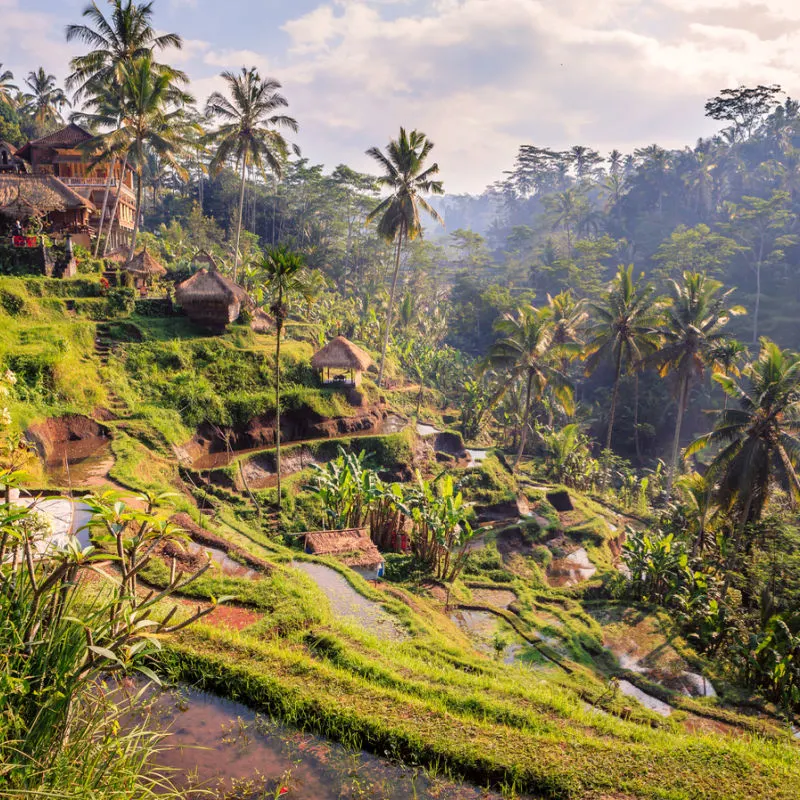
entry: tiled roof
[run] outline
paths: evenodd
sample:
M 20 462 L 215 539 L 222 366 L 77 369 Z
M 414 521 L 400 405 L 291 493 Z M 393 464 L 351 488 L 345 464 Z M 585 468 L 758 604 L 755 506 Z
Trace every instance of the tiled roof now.
M 87 141 L 93 137 L 88 131 L 73 123 L 70 124 L 61 129 L 39 139 L 33 140 L 30 144 L 39 146 L 56 147 L 70 147 Z

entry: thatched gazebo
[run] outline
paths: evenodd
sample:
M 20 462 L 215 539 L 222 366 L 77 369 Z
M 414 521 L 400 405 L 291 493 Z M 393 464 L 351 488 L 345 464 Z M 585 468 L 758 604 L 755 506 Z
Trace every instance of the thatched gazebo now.
M 332 557 L 369 579 L 373 579 L 384 576 L 384 559 L 365 528 L 333 531 L 318 531 L 304 533 L 304 549 L 306 553 Z
M 135 254 L 129 263 L 124 264 L 124 269 L 133 276 L 135 289 L 146 289 L 149 283 L 152 279 L 166 275 L 167 271 L 159 261 L 149 253 L 146 246 L 137 254 Z
M 176 300 L 183 308 L 185 312 L 193 321 L 210 329 L 220 331 L 238 318 L 243 307 L 252 308 L 254 304 L 244 289 L 215 270 L 200 269 L 197 273 L 176 287 Z
M 347 385 L 356 386 L 360 384 L 362 375 L 373 363 L 372 358 L 363 350 L 341 335 L 332 340 L 314 355 L 311 360 L 312 367 L 320 371 L 323 382 L 333 385 Z M 335 372 L 332 377 L 331 370 Z

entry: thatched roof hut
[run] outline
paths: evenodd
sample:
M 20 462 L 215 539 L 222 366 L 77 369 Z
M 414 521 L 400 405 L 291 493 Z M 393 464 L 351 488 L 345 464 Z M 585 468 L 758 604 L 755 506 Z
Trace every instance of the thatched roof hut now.
M 150 254 L 145 246 L 139 253 L 134 255 L 129 264 L 126 264 L 125 269 L 130 272 L 138 276 L 142 276 L 146 278 L 158 277 L 166 275 L 167 271 L 159 261 L 155 257 Z
M 305 552 L 316 555 L 322 555 L 334 557 L 343 564 L 360 571 L 370 571 L 381 575 L 384 561 L 380 552 L 371 539 L 366 528 L 332 531 L 318 531 L 305 533 Z
M 129 250 L 123 247 L 115 249 L 109 252 L 103 257 L 105 261 L 112 263 L 124 265 L 127 261 Z
M 323 373 L 327 370 L 327 382 L 334 383 L 348 383 L 342 372 L 350 373 L 350 384 L 357 385 L 361 379 L 361 373 L 369 368 L 373 362 L 369 354 L 342 336 L 338 336 L 313 355 L 311 362 L 312 367 Z M 331 370 L 337 373 L 331 380 Z
M 192 320 L 213 330 L 222 330 L 230 323 L 237 319 L 243 307 L 252 307 L 253 303 L 246 291 L 231 280 L 215 270 L 200 269 L 197 273 L 176 287 L 176 300 Z
M 0 213 L 11 218 L 23 220 L 33 217 L 48 218 L 51 224 L 58 229 L 72 225 L 87 225 L 89 213 L 96 210 L 92 202 L 79 194 L 52 175 L 10 174 L 0 174 Z

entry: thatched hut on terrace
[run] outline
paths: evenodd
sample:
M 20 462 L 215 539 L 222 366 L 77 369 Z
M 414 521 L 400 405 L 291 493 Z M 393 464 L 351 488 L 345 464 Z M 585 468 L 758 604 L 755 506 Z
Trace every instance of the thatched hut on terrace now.
M 330 556 L 358 572 L 367 579 L 374 579 L 384 576 L 384 559 L 365 528 L 333 531 L 318 531 L 305 533 L 304 550 L 308 554 Z
M 124 265 L 124 269 L 133 276 L 135 289 L 146 290 L 151 280 L 158 277 L 163 277 L 167 272 L 161 263 L 150 254 L 145 246 L 139 253 L 134 255 L 130 262 Z
M 361 383 L 362 373 L 370 367 L 373 362 L 369 354 L 342 336 L 338 336 L 313 355 L 311 362 L 312 367 L 320 371 L 323 382 L 331 385 L 356 386 Z M 332 377 L 331 370 L 335 371 Z
M 240 315 L 242 308 L 252 308 L 254 304 L 245 290 L 232 281 L 215 270 L 200 269 L 197 273 L 177 286 L 175 294 L 177 302 L 182 306 L 186 314 L 195 322 L 212 330 L 222 331 L 230 323 L 235 321 Z

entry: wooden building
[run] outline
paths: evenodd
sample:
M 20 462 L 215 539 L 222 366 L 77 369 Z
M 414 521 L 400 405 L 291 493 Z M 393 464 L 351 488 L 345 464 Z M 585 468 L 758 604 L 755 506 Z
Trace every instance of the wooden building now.
M 237 320 L 243 308 L 253 308 L 254 304 L 244 289 L 215 270 L 200 269 L 197 273 L 176 287 L 175 296 L 177 302 L 194 322 L 212 330 L 222 331 L 229 324 Z
M 331 386 L 357 386 L 361 383 L 362 373 L 370 367 L 373 362 L 369 354 L 342 336 L 337 336 L 311 357 L 311 364 L 313 368 L 319 370 L 323 382 Z
M 107 185 L 109 185 L 109 163 L 102 163 L 92 166 L 90 158 L 85 149 L 86 142 L 93 138 L 92 134 L 75 124 L 71 124 L 53 133 L 27 143 L 15 153 L 15 157 L 25 162 L 33 174 L 52 176 L 90 202 L 91 213 L 85 234 L 85 241 L 72 235 L 77 244 L 91 245 L 90 238 L 99 230 L 100 216 Z M 108 221 L 113 211 L 118 193 L 119 199 L 110 233 L 111 247 L 117 247 L 129 241 L 134 227 L 135 217 L 135 198 L 132 169 L 126 167 L 123 175 L 122 162 L 116 160 L 111 178 L 104 225 L 104 230 L 108 230 Z M 63 232 L 55 227 L 51 231 L 56 234 Z
M 80 237 L 89 231 L 91 217 L 96 210 L 92 202 L 53 176 L 21 173 L 0 173 L 0 217 L 4 218 L 4 228 L 9 229 L 17 220 L 24 227 L 33 222 L 38 223 L 47 232 L 53 231 L 72 236 L 73 243 L 81 243 Z
M 0 140 L 0 174 L 11 173 L 18 173 L 26 171 L 25 162 L 16 156 L 16 148 L 6 141 Z
M 384 576 L 384 559 L 365 528 L 332 531 L 318 531 L 304 533 L 304 551 L 309 554 L 332 557 L 369 579 L 376 579 Z

